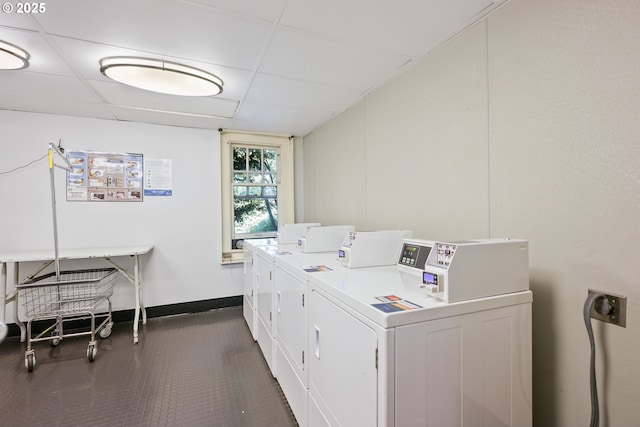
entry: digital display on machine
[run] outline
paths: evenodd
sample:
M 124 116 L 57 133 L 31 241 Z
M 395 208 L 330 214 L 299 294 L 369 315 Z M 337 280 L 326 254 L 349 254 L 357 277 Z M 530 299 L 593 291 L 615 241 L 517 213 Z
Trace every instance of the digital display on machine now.
M 412 244 L 404 243 L 398 264 L 422 269 L 431 250 L 431 247 Z
M 341 258 L 345 258 L 345 251 L 343 250 L 339 250 L 338 253 L 338 257 Z
M 404 244 L 399 262 L 401 264 L 411 266 L 415 266 L 420 251 L 420 247 L 416 245 Z
M 429 285 L 433 285 L 438 286 L 438 275 L 433 273 L 430 273 L 424 270 L 423 275 L 423 283 Z

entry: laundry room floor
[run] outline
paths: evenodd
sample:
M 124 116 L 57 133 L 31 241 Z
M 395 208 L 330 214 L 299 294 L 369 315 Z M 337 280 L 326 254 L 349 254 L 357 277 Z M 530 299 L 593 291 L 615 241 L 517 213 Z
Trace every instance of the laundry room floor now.
M 131 322 L 115 323 L 111 337 L 99 339 L 96 358 L 91 364 L 86 357 L 89 336 L 66 338 L 53 348 L 46 342 L 34 343 L 36 362 L 33 372 L 29 373 L 24 364 L 25 343 L 20 343 L 19 337 L 8 337 L 0 346 L 0 424 L 7 426 L 45 426 L 49 427 L 86 426 L 184 426 L 293 427 L 297 425 L 278 383 L 272 376 L 257 344 L 253 341 L 242 315 L 242 307 L 238 306 L 199 313 L 153 318 L 140 327 L 140 343 L 133 345 Z

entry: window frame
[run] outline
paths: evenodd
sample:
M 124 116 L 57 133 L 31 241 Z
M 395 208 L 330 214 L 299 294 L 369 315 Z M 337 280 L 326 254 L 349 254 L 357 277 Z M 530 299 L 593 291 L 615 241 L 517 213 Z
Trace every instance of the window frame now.
M 293 138 L 289 136 L 226 130 L 220 131 L 221 169 L 222 246 L 222 263 L 231 263 L 242 262 L 244 258 L 243 249 L 232 249 L 232 243 L 234 222 L 233 165 L 233 155 L 231 147 L 235 144 L 266 149 L 276 148 L 280 152 L 280 156 L 277 167 L 278 181 L 277 188 L 278 212 L 278 226 L 294 222 L 294 208 L 295 204 L 294 185 L 294 165 Z
M 279 146 L 267 147 L 263 145 L 250 145 L 243 143 L 230 142 L 230 149 L 233 167 L 232 172 L 232 186 L 234 209 L 235 211 L 235 203 L 239 200 L 275 200 L 276 211 L 280 201 L 280 196 L 278 192 L 281 182 L 279 167 L 282 158 Z M 232 245 L 234 241 L 247 239 L 269 237 L 275 237 L 278 226 L 277 222 L 274 224 L 275 230 L 270 231 L 247 233 L 238 233 L 234 211 L 234 224 L 231 237 Z M 266 171 L 265 166 L 266 162 L 264 157 L 266 152 L 272 152 L 276 154 L 275 163 L 276 169 L 272 171 Z M 245 164 L 243 169 L 236 169 L 236 149 L 245 150 Z M 251 168 L 251 152 L 260 152 L 259 170 Z M 274 194 L 270 195 L 265 195 L 265 188 L 275 188 Z M 247 193 L 243 195 L 237 195 L 236 190 L 243 187 Z M 235 180 L 238 175 L 244 176 L 245 180 L 241 181 Z M 260 189 L 259 194 L 252 194 L 256 189 Z M 259 177 L 256 181 L 252 181 L 252 176 Z M 265 179 L 268 174 L 271 181 Z

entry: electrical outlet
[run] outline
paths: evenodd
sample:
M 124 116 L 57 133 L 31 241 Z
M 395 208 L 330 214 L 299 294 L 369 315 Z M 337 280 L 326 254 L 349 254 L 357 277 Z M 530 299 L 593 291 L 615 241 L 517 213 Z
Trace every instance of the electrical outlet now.
M 601 298 L 597 298 L 590 311 L 590 317 L 599 320 L 617 325 L 626 328 L 627 297 L 611 293 L 589 289 L 589 295 L 596 293 L 604 295 L 607 301 L 605 301 Z

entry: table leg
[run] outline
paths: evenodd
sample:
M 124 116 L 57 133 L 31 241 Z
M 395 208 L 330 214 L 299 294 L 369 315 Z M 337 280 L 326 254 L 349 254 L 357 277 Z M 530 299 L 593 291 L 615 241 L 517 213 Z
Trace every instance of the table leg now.
M 134 281 L 135 303 L 135 311 L 133 325 L 133 338 L 134 344 L 138 344 L 138 326 L 141 308 L 140 287 L 140 279 L 139 274 L 140 270 L 139 265 L 139 257 L 137 254 L 134 258 Z
M 0 321 L 3 322 L 5 321 L 5 317 L 7 298 L 6 300 L 7 277 L 7 270 L 6 263 L 2 262 L 0 265 L 0 295 L 2 299 L 2 303 L 0 305 Z
M 142 273 L 142 269 L 138 266 L 138 278 L 139 290 L 140 308 L 142 316 L 142 320 L 144 326 L 147 322 L 147 315 L 143 300 L 143 286 Z M 137 258 L 138 265 L 139 265 L 139 256 L 140 258 L 139 254 L 136 258 Z
M 143 324 L 146 324 L 146 312 L 142 303 L 142 283 L 141 276 L 140 259 L 139 255 L 130 255 L 134 260 L 134 272 L 132 274 L 117 264 L 111 259 L 108 256 L 103 259 L 113 266 L 134 286 L 135 302 L 133 328 L 133 338 L 134 344 L 138 344 L 138 332 L 140 316 L 142 310 Z

